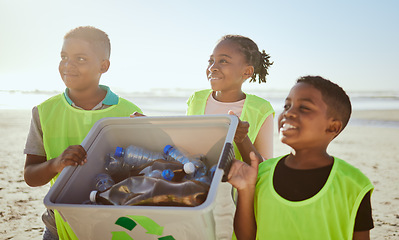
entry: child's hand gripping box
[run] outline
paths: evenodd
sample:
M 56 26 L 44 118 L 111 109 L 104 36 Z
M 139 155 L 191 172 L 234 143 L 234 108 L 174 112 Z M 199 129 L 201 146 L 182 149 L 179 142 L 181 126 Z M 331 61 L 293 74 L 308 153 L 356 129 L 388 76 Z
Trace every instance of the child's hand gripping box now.
M 237 117 L 232 115 L 210 115 L 206 116 L 152 117 L 126 118 L 105 118 L 96 123 L 82 143 L 87 152 L 87 163 L 82 166 L 65 168 L 44 199 L 44 203 L 47 208 L 58 210 L 62 216 L 69 224 L 79 239 L 157 239 L 170 240 L 205 239 L 210 240 L 215 239 L 215 222 L 213 215 L 216 193 L 221 180 L 226 177 L 234 154 L 232 144 L 238 122 Z M 141 146 L 153 151 L 161 152 L 167 144 L 182 148 L 192 155 L 203 154 L 207 159 L 206 165 L 210 168 L 213 164 L 218 164 L 205 203 L 195 207 L 143 206 L 118 206 L 81 204 L 88 201 L 90 193 L 94 187 L 94 176 L 104 171 L 104 163 L 106 154 L 114 151 L 117 146 L 126 147 L 130 145 Z

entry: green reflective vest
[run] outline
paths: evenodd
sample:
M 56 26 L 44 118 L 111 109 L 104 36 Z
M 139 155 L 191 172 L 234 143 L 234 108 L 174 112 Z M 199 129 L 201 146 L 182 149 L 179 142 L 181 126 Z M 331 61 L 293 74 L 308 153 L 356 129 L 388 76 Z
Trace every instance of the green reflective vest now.
M 373 190 L 373 186 L 369 179 L 358 169 L 346 162 L 338 158 L 334 157 L 334 163 L 329 176 L 324 186 L 317 194 L 310 198 L 302 201 L 290 201 L 283 198 L 274 190 L 273 183 L 274 170 L 278 161 L 283 157 L 278 157 L 262 162 L 259 166 L 258 176 L 255 193 L 255 215 L 257 223 L 257 239 L 279 239 L 277 240 L 294 239 L 319 240 L 352 239 L 353 235 L 355 220 L 359 206 L 366 193 Z
M 250 124 L 248 136 L 253 144 L 256 139 L 258 133 L 262 125 L 265 120 L 270 114 L 274 115 L 274 111 L 270 103 L 266 100 L 257 96 L 250 94 L 246 94 L 246 98 L 245 100 L 240 118 L 241 121 L 246 121 Z M 187 115 L 204 115 L 205 111 L 206 103 L 208 98 L 213 91 L 210 89 L 209 89 L 196 92 L 192 95 L 191 95 L 187 102 L 188 107 L 187 111 Z M 234 144 L 235 155 L 237 159 L 242 160 L 242 158 L 235 143 Z
M 63 94 L 59 94 L 38 105 L 38 110 L 43 133 L 43 142 L 47 160 L 48 160 L 58 157 L 68 146 L 81 144 L 84 139 L 96 121 L 106 117 L 127 117 L 135 111 L 142 113 L 141 110 L 134 104 L 120 97 L 118 104 L 109 107 L 105 109 L 97 110 L 83 110 L 72 107 L 66 100 Z M 73 232 L 68 223 L 63 220 L 58 211 L 55 211 L 55 215 L 58 234 L 60 239 L 77 239 L 76 235 Z M 57 174 L 50 182 L 52 186 L 60 174 Z

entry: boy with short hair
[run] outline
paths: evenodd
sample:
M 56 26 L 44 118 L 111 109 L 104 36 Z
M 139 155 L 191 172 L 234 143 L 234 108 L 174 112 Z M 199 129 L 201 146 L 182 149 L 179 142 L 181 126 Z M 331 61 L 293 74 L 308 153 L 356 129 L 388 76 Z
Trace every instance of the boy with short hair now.
M 52 186 L 63 169 L 67 166 L 76 166 L 86 164 L 86 150 L 80 145 L 96 121 L 106 117 L 128 117 L 132 112 L 142 112 L 136 105 L 116 95 L 107 86 L 99 85 L 100 78 L 103 73 L 107 72 L 110 65 L 110 42 L 107 34 L 99 29 L 90 26 L 74 28 L 65 35 L 61 53 L 61 60 L 59 66 L 59 71 L 62 79 L 67 87 L 64 93 L 54 96 L 33 108 L 31 125 L 24 151 L 26 158 L 24 177 L 27 184 L 31 186 L 41 186 L 50 182 Z M 57 230 L 50 222 L 44 234 L 44 239 L 57 239 L 57 233 L 60 239 L 77 239 L 70 227 L 62 218 L 57 211 L 54 212 Z
M 270 159 L 261 163 L 258 168 L 258 158 L 251 152 L 251 166 L 235 160 L 229 174 L 229 182 L 238 189 L 238 199 L 234 225 L 235 232 L 238 239 L 369 239 L 369 232 L 373 227 L 370 196 L 374 188 L 369 179 L 358 169 L 344 161 L 327 153 L 327 148 L 329 144 L 345 127 L 349 120 L 351 112 L 351 104 L 349 98 L 341 87 L 329 81 L 318 76 L 308 76 L 298 79 L 285 101 L 284 110 L 280 115 L 278 121 L 280 140 L 292 148 L 292 152 L 287 155 Z

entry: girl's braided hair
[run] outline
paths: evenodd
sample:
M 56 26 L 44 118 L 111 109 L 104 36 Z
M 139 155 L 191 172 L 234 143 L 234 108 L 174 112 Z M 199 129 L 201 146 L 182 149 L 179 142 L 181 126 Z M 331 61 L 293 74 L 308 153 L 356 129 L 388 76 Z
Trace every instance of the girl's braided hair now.
M 266 75 L 268 75 L 268 68 L 275 62 L 270 62 L 270 56 L 263 50 L 260 52 L 256 43 L 249 38 L 239 35 L 224 35 L 219 41 L 219 43 L 225 40 L 229 40 L 237 43 L 240 47 L 241 52 L 245 55 L 246 60 L 248 64 L 254 67 L 254 72 L 251 77 L 250 82 L 256 82 L 257 75 L 259 83 L 266 82 Z

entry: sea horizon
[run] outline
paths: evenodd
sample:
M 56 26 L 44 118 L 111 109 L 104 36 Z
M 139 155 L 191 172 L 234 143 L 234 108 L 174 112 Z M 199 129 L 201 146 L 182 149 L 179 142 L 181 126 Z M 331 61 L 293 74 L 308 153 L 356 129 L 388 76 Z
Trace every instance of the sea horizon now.
M 346 91 L 351 99 L 353 110 L 390 110 L 399 109 L 399 91 Z M 190 95 L 198 89 L 180 88 L 153 88 L 148 90 L 138 91 L 115 91 L 115 93 L 135 103 L 138 101 L 143 103 L 144 107 L 148 103 L 158 103 L 162 100 L 171 99 L 174 104 L 177 100 L 179 103 L 182 99 L 184 107 Z M 37 90 L 0 90 L 0 109 L 29 109 L 54 95 L 61 93 L 61 91 L 55 90 Z M 288 90 L 284 90 L 270 89 L 266 90 L 250 89 L 244 89 L 245 93 L 254 94 L 269 101 L 275 109 L 283 106 L 284 99 L 288 93 Z M 162 108 L 157 110 L 164 111 Z M 183 110 L 185 111 L 185 106 Z
M 135 91 L 129 92 L 115 91 L 115 93 L 139 106 L 144 113 L 149 116 L 178 116 L 185 115 L 187 106 L 186 102 L 189 97 L 196 89 L 184 89 L 182 88 L 172 89 L 155 88 L 147 91 Z M 354 91 L 347 92 L 351 99 L 353 111 L 394 110 L 399 110 L 399 91 Z M 0 110 L 30 110 L 35 106 L 47 99 L 57 94 L 61 93 L 61 91 L 49 91 L 35 90 L 31 91 L 21 90 L 0 90 Z M 284 90 L 255 90 L 249 89 L 244 91 L 250 94 L 254 94 L 269 101 L 275 110 L 277 116 L 282 111 L 285 98 L 289 91 Z M 369 125 L 385 127 L 390 127 L 399 128 L 399 122 L 395 121 L 369 120 L 361 120 L 352 118 L 349 124 L 356 125 Z

